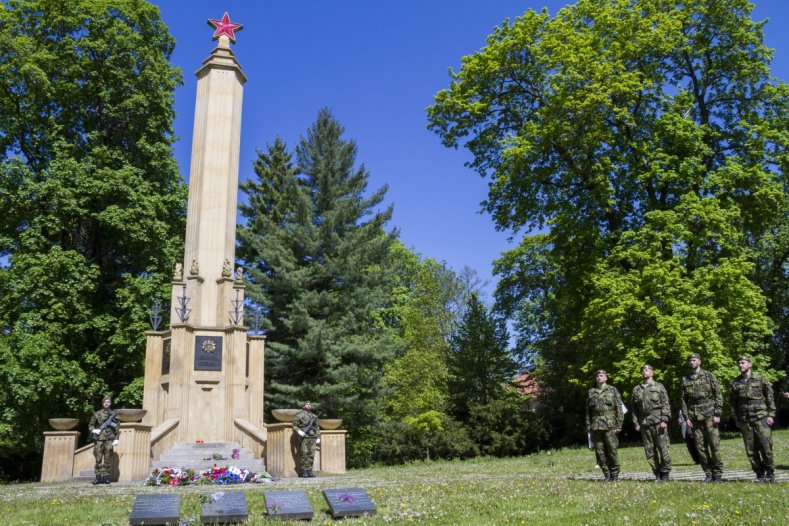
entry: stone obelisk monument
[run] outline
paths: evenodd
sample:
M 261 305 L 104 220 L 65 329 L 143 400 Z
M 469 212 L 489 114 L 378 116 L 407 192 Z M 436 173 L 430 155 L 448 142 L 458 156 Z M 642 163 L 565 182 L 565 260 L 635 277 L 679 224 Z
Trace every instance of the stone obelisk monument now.
M 261 453 L 265 436 L 263 417 L 263 337 L 248 335 L 243 319 L 244 289 L 242 269 L 234 269 L 240 138 L 243 88 L 246 78 L 230 47 L 241 25 L 232 23 L 227 12 L 221 20 L 210 20 L 217 45 L 198 71 L 184 259 L 177 264 L 173 278 L 169 331 L 148 332 L 143 408 L 148 411 L 144 423 L 154 426 L 151 437 L 154 456 L 178 443 L 239 443 Z

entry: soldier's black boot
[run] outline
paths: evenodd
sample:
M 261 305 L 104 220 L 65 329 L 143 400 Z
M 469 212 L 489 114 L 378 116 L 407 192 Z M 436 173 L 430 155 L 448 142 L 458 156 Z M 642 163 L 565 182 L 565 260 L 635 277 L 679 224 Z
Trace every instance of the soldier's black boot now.
M 669 480 L 669 472 L 665 472 L 667 473 L 661 473 L 661 481 L 666 482 L 670 481 Z
M 765 482 L 770 484 L 775 483 L 775 479 L 774 472 L 773 470 L 767 470 L 765 477 Z
M 606 473 L 605 472 L 603 482 L 609 482 L 611 481 L 611 477 L 610 474 Z
M 713 482 L 716 483 L 722 483 L 722 477 L 720 476 L 714 476 L 713 478 Z
M 312 470 L 308 470 L 310 471 L 307 471 L 307 477 L 312 478 L 316 477 Z
M 100 475 L 96 475 L 94 480 L 92 484 L 95 485 L 97 485 L 101 483 L 101 477 Z
M 706 475 L 705 479 L 702 481 L 705 483 L 712 483 L 713 481 L 713 477 L 710 475 Z

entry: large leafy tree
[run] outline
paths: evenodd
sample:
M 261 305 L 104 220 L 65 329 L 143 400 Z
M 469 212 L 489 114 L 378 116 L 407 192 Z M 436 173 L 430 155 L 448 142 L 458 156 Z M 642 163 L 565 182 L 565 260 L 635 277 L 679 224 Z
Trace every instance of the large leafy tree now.
M 733 357 L 742 351 L 757 354 L 759 366 L 781 357 L 780 338 L 769 339 L 774 325 L 785 331 L 787 256 L 787 84 L 770 78 L 771 51 L 763 45 L 762 24 L 750 20 L 752 5 L 746 0 L 581 0 L 551 15 L 532 11 L 495 29 L 482 50 L 464 59 L 449 88 L 439 92 L 429 112 L 430 127 L 451 147 L 464 143 L 474 156 L 470 165 L 491 182 L 486 207 L 501 228 L 525 233 L 519 246 L 503 255 L 495 267 L 502 278 L 497 292 L 500 307 L 513 317 L 522 349 L 540 354 L 542 380 L 562 402 L 568 421 L 576 420 L 572 406 L 583 391 L 557 387 L 589 384 L 594 368 L 609 367 L 614 383 L 635 384 L 640 363 L 652 362 L 675 389 L 688 352 L 701 351 L 707 366 L 724 378 L 734 376 Z
M 172 155 L 173 91 L 180 81 L 180 72 L 167 62 L 175 44 L 159 18 L 158 9 L 141 0 L 7 0 L 0 10 L 0 262 L 0 447 L 14 451 L 15 458 L 39 444 L 48 416 L 86 416 L 102 393 L 125 393 L 128 404 L 137 401 L 129 385 L 142 375 L 146 309 L 156 293 L 164 291 L 172 262 L 180 248 L 185 207 L 185 190 Z
M 383 231 L 393 209 L 376 210 L 385 197 L 386 187 L 367 194 L 369 174 L 362 166 L 356 167 L 356 143 L 343 139 L 343 129 L 328 110 L 322 110 L 295 150 L 295 159 L 280 139 L 260 153 L 255 165 L 256 178 L 241 185 L 250 201 L 240 209 L 248 224 L 239 229 L 239 256 L 246 262 L 251 278 L 249 297 L 264 309 L 267 334 L 267 407 L 299 407 L 304 399 L 310 399 L 327 415 L 343 417 L 356 438 L 351 457 L 367 454 L 357 450 L 366 446 L 362 436 L 374 424 L 382 391 L 383 365 L 393 358 L 399 346 L 392 330 L 381 320 L 380 311 L 390 304 L 396 275 L 388 257 L 397 234 Z

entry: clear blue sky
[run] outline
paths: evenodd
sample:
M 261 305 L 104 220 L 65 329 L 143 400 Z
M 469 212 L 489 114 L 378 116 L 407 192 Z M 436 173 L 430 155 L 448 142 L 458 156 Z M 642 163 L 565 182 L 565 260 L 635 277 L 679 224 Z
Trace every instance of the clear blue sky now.
M 154 0 L 177 43 L 171 62 L 184 71 L 184 85 L 176 93 L 176 155 L 184 178 L 188 178 L 196 80 L 193 74 L 214 47 L 207 18 L 219 19 L 228 10 L 232 21 L 244 24 L 233 49 L 248 78 L 244 95 L 240 165 L 240 180 L 250 178 L 257 149 L 263 149 L 279 134 L 292 148 L 323 107 L 329 107 L 346 129 L 346 137 L 358 142 L 358 158 L 371 172 L 370 188 L 390 185 L 386 201 L 395 205 L 392 225 L 400 229 L 403 242 L 419 254 L 445 261 L 457 271 L 468 265 L 492 283 L 486 290 L 493 291 L 492 261 L 510 246 L 507 233 L 497 232 L 489 216 L 479 213 L 479 204 L 486 196 L 487 182 L 462 164 L 469 158 L 465 150 L 448 150 L 426 127 L 425 108 L 431 104 L 435 92 L 449 85 L 448 67 L 458 69 L 461 57 L 482 48 L 493 27 L 530 9 L 546 6 L 552 14 L 570 2 L 551 0 L 405 0 L 386 2 L 371 0 L 237 0 L 222 2 L 203 0 Z M 789 2 L 782 0 L 756 0 L 755 19 L 771 18 L 765 30 L 767 44 L 776 50 L 773 71 L 778 78 L 789 80 Z

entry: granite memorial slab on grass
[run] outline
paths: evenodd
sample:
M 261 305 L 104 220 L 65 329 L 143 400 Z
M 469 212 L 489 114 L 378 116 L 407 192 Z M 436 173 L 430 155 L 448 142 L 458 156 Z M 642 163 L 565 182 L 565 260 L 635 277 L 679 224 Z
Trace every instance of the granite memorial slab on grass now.
M 368 515 L 375 515 L 377 510 L 375 506 L 364 489 L 360 488 L 342 488 L 338 489 L 327 489 L 322 492 L 330 508 L 330 514 L 334 518 Z
M 313 508 L 305 491 L 270 491 L 264 493 L 267 512 L 269 518 L 276 518 L 294 520 L 309 520 L 313 518 L 314 514 Z
M 208 502 L 203 502 L 201 506 L 201 522 L 205 524 L 222 524 L 240 522 L 248 519 L 248 510 L 244 493 L 238 492 L 227 493 L 217 492 L 205 497 Z
M 176 494 L 145 494 L 136 496 L 133 506 L 129 522 L 130 526 L 151 525 L 179 524 L 180 516 L 180 512 L 181 496 Z

